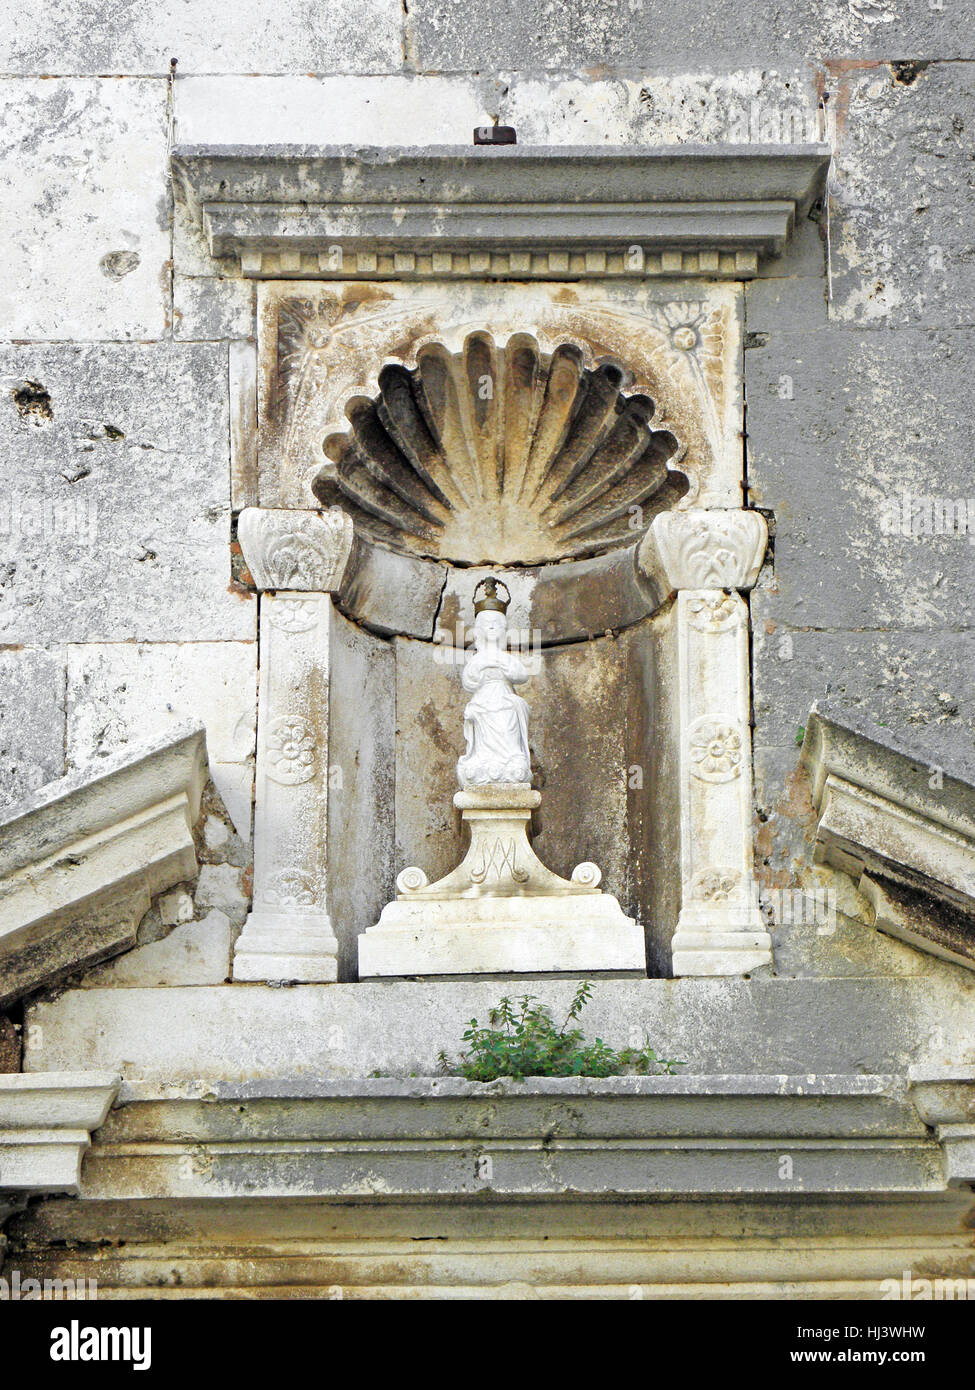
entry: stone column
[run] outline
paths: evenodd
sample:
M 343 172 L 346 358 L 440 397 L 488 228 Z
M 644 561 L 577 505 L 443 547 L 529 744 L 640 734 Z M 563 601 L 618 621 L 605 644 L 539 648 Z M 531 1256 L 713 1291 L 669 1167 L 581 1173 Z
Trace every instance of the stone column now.
M 676 595 L 677 638 L 676 675 L 680 717 L 680 761 L 681 910 L 672 944 L 673 975 L 739 975 L 771 962 L 771 940 L 761 917 L 753 875 L 752 824 L 752 775 L 748 649 L 748 609 L 737 591 L 754 585 L 767 542 L 767 524 L 758 512 L 738 510 L 698 510 L 658 515 L 641 549 L 641 566 L 647 571 L 662 571 Z
M 235 948 L 233 975 L 234 980 L 320 982 L 337 979 L 338 945 L 327 908 L 327 818 L 330 787 L 328 758 L 331 592 L 340 582 L 352 545 L 352 523 L 337 508 L 324 516 L 312 512 L 248 509 L 241 513 L 238 532 L 245 559 L 261 592 L 260 669 L 254 836 L 254 906 Z

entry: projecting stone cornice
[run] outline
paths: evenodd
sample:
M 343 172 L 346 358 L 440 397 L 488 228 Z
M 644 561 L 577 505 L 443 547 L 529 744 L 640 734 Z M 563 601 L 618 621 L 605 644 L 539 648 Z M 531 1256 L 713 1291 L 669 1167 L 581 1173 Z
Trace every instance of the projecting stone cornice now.
M 162 742 L 136 747 L 49 784 L 7 810 L 0 822 L 0 1005 L 134 945 L 138 923 L 156 894 L 198 873 L 193 833 L 206 776 L 205 734 L 201 727 L 189 727 Z
M 119 1076 L 106 1072 L 83 1073 L 20 1074 L 0 1075 L 0 1193 L 79 1193 L 81 1159 L 89 1146 L 91 1133 L 104 1122 L 119 1087 Z
M 975 1067 L 948 1067 L 914 1066 L 909 1073 L 912 1099 L 922 1120 L 934 1130 L 945 1155 L 945 1176 L 950 1187 L 975 1183 Z
M 887 730 L 855 715 L 813 705 L 805 731 L 801 758 L 810 775 L 812 798 L 820 819 L 816 833 L 816 858 L 853 876 L 872 905 L 877 928 L 923 950 L 975 970 L 975 782 L 968 767 L 949 771 L 891 737 Z
M 523 1198 L 613 1196 L 791 1194 L 943 1192 L 946 1186 L 942 1150 L 913 1107 L 904 1079 L 887 1075 L 695 1075 L 597 1079 L 539 1078 L 483 1084 L 450 1078 L 320 1080 L 305 1077 L 241 1083 L 123 1084 L 118 1101 L 85 1164 L 85 1199 L 213 1198 L 310 1196 L 373 1199 L 452 1197 Z M 147 1142 L 153 1146 L 153 1162 L 145 1162 Z
M 553 279 L 697 275 L 741 279 L 754 275 L 761 259 L 781 253 L 797 221 L 822 192 L 831 154 L 827 145 L 728 145 L 631 147 L 449 146 L 423 148 L 180 145 L 172 153 L 173 181 L 196 213 L 215 258 L 237 257 L 244 275 L 261 278 L 372 279 L 476 278 Z

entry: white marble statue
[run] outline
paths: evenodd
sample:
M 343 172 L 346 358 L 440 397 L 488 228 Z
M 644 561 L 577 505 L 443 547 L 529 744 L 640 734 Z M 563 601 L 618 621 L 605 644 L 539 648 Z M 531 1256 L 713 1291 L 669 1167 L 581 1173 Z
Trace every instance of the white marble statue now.
M 459 785 L 466 790 L 498 783 L 530 783 L 530 758 L 528 740 L 528 705 L 512 688 L 529 680 L 529 672 L 523 661 L 507 649 L 507 611 L 510 595 L 502 583 L 507 598 L 498 595 L 498 581 L 492 578 L 482 581 L 483 596 L 479 601 L 475 592 L 474 650 L 468 657 L 462 673 L 462 685 L 472 696 L 464 711 L 465 752 L 457 763 Z

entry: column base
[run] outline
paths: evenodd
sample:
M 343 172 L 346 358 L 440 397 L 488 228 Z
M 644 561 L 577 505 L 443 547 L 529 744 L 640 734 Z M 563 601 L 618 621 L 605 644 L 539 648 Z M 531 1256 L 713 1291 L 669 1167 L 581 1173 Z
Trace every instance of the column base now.
M 707 905 L 696 904 L 682 909 L 671 945 L 674 977 L 743 975 L 763 966 L 772 964 L 772 941 L 758 909 L 732 903 Z
M 327 914 L 262 912 L 249 915 L 235 948 L 232 975 L 233 981 L 304 983 L 331 983 L 337 981 L 337 961 L 338 945 Z

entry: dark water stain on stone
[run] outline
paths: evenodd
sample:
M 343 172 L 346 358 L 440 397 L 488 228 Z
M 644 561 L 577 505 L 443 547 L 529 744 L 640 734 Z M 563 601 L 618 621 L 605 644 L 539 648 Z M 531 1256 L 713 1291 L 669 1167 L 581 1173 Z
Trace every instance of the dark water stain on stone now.
M 53 409 L 49 392 L 42 384 L 31 380 L 27 380 L 20 383 L 13 391 L 13 398 L 21 418 L 31 424 L 42 425 L 53 419 Z

